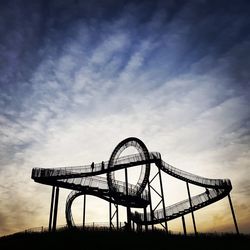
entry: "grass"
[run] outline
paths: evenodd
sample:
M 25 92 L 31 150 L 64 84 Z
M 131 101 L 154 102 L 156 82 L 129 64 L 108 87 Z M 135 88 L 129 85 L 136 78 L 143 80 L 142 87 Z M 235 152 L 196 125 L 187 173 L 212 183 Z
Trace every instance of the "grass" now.
M 214 250 L 221 249 L 249 249 L 250 243 L 250 235 L 220 234 L 200 234 L 197 236 L 191 235 L 185 236 L 177 234 L 167 234 L 163 231 L 145 232 L 135 232 L 113 231 L 111 232 L 107 229 L 103 228 L 103 229 L 88 230 L 82 231 L 70 231 L 65 228 L 53 233 L 45 232 L 30 232 L 18 233 L 0 238 L 0 249 L 68 249 L 73 250 L 86 249 L 91 250 L 96 249 L 100 250 L 105 249 L 125 249 L 129 250 L 136 249 L 171 249 L 197 249 L 201 250 L 206 249 Z

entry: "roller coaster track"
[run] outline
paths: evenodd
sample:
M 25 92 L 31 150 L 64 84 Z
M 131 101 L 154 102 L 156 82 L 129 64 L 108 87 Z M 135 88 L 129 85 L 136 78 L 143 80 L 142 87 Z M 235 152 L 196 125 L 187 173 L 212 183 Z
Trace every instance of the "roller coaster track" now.
M 151 225 L 165 222 L 179 217 L 209 205 L 223 198 L 229 194 L 232 188 L 231 183 L 229 179 L 212 179 L 206 178 L 181 170 L 170 165 L 162 160 L 159 152 L 149 152 L 142 141 L 134 137 L 130 137 L 119 143 L 111 155 L 109 161 L 83 166 L 51 168 L 33 168 L 31 177 L 37 182 L 55 187 L 55 186 L 73 190 L 69 195 L 66 202 L 66 220 L 69 227 L 74 227 L 75 225 L 71 210 L 71 206 L 74 199 L 81 195 L 91 195 L 96 196 L 116 205 L 121 205 L 127 207 L 144 208 L 144 213 L 135 212 L 130 215 L 132 220 L 139 225 Z M 191 184 L 205 188 L 205 192 L 169 206 L 152 210 L 147 214 L 145 209 L 149 204 L 152 208 L 151 200 L 149 192 L 150 188 L 150 169 L 153 162 L 159 170 L 173 177 L 183 181 L 187 184 Z M 139 179 L 136 185 L 129 184 L 127 180 L 124 182 L 115 180 L 115 171 L 129 168 L 141 165 L 141 171 Z M 135 147 L 139 153 L 121 157 L 122 152 L 129 147 Z M 100 176 L 106 174 L 107 178 Z M 148 190 L 145 188 L 148 184 Z
M 159 209 L 155 211 L 152 218 L 150 213 L 147 213 L 147 217 L 145 221 L 145 215 L 140 213 L 136 213 L 132 214 L 132 219 L 139 224 L 148 224 L 148 225 L 161 223 L 162 222 L 171 220 L 199 209 L 204 207 L 217 201 L 223 198 L 228 195 L 232 188 L 231 183 L 229 179 L 211 179 L 192 174 L 174 167 L 166 163 L 155 155 L 153 152 L 150 157 L 155 157 L 155 165 L 163 171 L 169 175 L 186 182 L 202 187 L 206 188 L 206 192 L 202 193 L 191 198 L 191 205 L 189 199 L 187 199 L 167 207 L 165 207 L 165 217 L 163 209 Z

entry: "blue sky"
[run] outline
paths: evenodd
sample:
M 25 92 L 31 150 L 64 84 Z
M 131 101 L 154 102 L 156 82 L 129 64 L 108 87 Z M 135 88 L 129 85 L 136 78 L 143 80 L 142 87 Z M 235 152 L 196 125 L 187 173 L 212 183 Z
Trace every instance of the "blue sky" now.
M 30 227 L 47 224 L 50 194 L 50 188 L 33 182 L 30 177 L 32 167 L 43 167 L 75 165 L 108 159 L 114 147 L 123 139 L 129 136 L 135 136 L 143 140 L 150 150 L 159 151 L 167 162 L 178 168 L 211 178 L 231 178 L 233 185 L 232 197 L 235 204 L 240 230 L 250 233 L 249 216 L 249 201 L 250 112 L 249 108 L 250 92 L 249 84 L 250 74 L 250 37 L 249 33 L 250 21 L 249 14 L 250 6 L 247 1 L 69 1 L 2 1 L 0 9 L 0 146 L 0 195 L 1 199 L 0 214 L 0 234 L 10 233 Z M 204 230 L 212 230 L 233 231 L 230 214 L 225 215 L 223 208 L 229 206 L 225 200 L 203 212 L 197 212 L 198 220 L 207 222 Z M 64 224 L 64 207 L 67 191 L 61 191 L 59 223 Z M 95 208 L 90 211 L 89 221 L 100 220 L 105 216 Z M 169 198 L 182 197 L 170 188 Z M 97 199 L 88 198 L 93 204 L 106 205 Z M 76 204 L 75 213 L 81 214 Z M 204 220 L 204 214 L 213 219 Z M 178 226 L 173 223 L 173 228 L 178 231 Z

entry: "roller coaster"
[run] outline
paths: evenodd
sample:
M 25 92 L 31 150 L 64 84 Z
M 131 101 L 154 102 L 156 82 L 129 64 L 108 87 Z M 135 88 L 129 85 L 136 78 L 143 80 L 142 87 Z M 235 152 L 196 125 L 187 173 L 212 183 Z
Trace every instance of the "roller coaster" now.
M 79 196 L 84 195 L 83 220 L 83 228 L 85 223 L 85 215 L 86 195 L 96 196 L 109 202 L 109 220 L 110 229 L 117 227 L 119 229 L 119 216 L 118 209 L 120 205 L 126 207 L 127 215 L 126 230 L 134 230 L 136 225 L 137 230 L 141 230 L 143 226 L 148 231 L 150 226 L 154 230 L 154 225 L 159 224 L 168 231 L 168 227 L 167 222 L 180 217 L 182 220 L 184 235 L 186 232 L 185 215 L 191 213 L 194 230 L 195 234 L 197 234 L 194 212 L 215 202 L 227 196 L 228 198 L 237 235 L 239 231 L 230 195 L 232 188 L 230 179 L 211 179 L 192 174 L 174 167 L 165 162 L 161 158 L 161 154 L 157 152 L 149 152 L 144 143 L 139 139 L 135 137 L 129 137 L 119 143 L 113 151 L 109 160 L 94 164 L 82 166 L 55 168 L 33 168 L 31 178 L 36 182 L 43 184 L 52 186 L 52 191 L 49 221 L 49 230 L 52 231 L 56 230 L 59 188 L 63 188 L 72 190 L 67 198 L 65 212 L 67 224 L 69 228 L 76 228 L 71 209 L 73 201 Z M 162 172 L 186 183 L 188 198 L 175 204 L 169 206 L 165 206 L 164 190 L 162 180 Z M 128 168 L 141 167 L 139 178 L 135 185 L 128 183 Z M 198 195 L 191 196 L 189 185 L 190 184 L 203 187 L 206 191 Z M 125 172 L 125 182 L 119 181 L 115 179 L 115 172 L 123 169 Z M 139 152 L 131 155 L 120 156 L 128 147 L 133 147 Z M 152 192 L 156 193 L 160 200 L 157 205 L 153 208 L 152 196 Z M 150 179 L 151 164 L 155 164 L 157 168 L 157 173 Z M 158 176 L 160 191 L 158 191 L 153 187 L 152 183 Z M 136 212 L 131 212 L 131 208 L 139 208 L 144 209 L 142 213 Z M 106 177 L 102 176 L 106 173 Z

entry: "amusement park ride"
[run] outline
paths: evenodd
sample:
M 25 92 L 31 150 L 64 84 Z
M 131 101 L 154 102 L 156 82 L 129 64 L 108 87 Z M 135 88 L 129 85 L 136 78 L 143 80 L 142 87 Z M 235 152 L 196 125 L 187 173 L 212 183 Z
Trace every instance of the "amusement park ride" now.
M 168 231 L 167 222 L 181 216 L 182 220 L 184 234 L 186 234 L 186 228 L 184 215 L 191 213 L 195 235 L 197 233 L 194 212 L 223 198 L 228 196 L 230 206 L 236 231 L 239 234 L 237 223 L 230 195 L 232 188 L 231 183 L 229 179 L 210 179 L 198 176 L 176 168 L 168 164 L 161 159 L 160 153 L 156 152 L 149 152 L 146 146 L 140 139 L 133 137 L 129 137 L 119 143 L 113 151 L 109 160 L 93 165 L 71 167 L 55 168 L 32 168 L 32 179 L 36 182 L 43 184 L 52 186 L 52 192 L 49 223 L 49 231 L 56 231 L 59 191 L 59 187 L 73 190 L 68 196 L 66 203 L 66 220 L 69 228 L 75 227 L 71 209 L 72 203 L 77 196 L 84 195 L 83 220 L 83 229 L 85 225 L 85 215 L 86 195 L 91 195 L 96 196 L 109 202 L 109 224 L 111 229 L 116 227 L 119 228 L 119 215 L 118 211 L 119 205 L 126 207 L 127 213 L 127 230 L 133 230 L 137 224 L 137 230 L 144 228 L 147 231 L 150 225 L 153 228 L 155 224 L 160 224 Z M 164 197 L 164 192 L 162 182 L 162 172 L 185 182 L 187 187 L 188 199 L 166 207 Z M 127 169 L 136 166 L 141 168 L 139 179 L 136 185 L 129 184 Z M 193 184 L 205 188 L 205 192 L 192 197 L 190 194 L 189 184 Z M 125 182 L 115 180 L 115 171 L 125 169 Z M 133 147 L 137 149 L 138 153 L 136 154 L 121 156 L 122 152 L 129 147 Z M 156 192 L 160 199 L 159 203 L 154 208 L 151 198 L 152 191 Z M 154 164 L 157 168 L 157 173 L 150 179 L 150 164 Z M 152 181 L 157 179 L 159 180 L 160 189 L 159 193 L 152 185 Z M 143 213 L 136 212 L 132 213 L 130 208 L 143 208 Z M 101 176 L 102 174 L 107 174 L 106 178 Z M 113 213 L 112 208 L 115 210 Z

